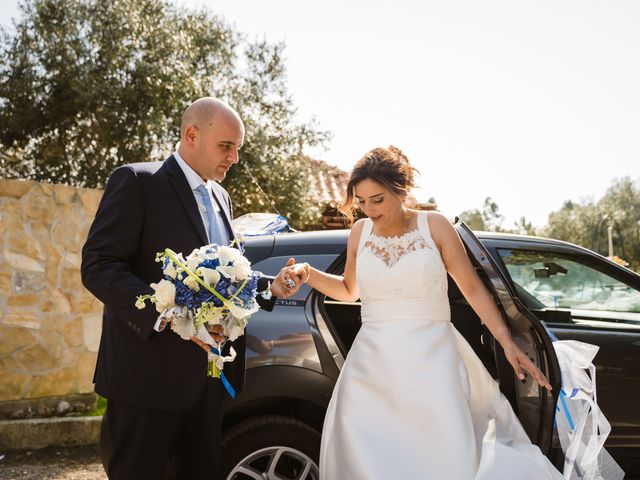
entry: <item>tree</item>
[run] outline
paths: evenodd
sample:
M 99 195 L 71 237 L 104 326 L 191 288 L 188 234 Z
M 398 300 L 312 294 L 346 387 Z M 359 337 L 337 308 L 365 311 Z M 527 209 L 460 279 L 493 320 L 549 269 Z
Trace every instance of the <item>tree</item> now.
M 329 136 L 312 124 L 295 124 L 294 118 L 296 111 L 286 86 L 286 72 L 282 59 L 283 45 L 249 41 L 209 11 L 178 8 L 165 0 L 31 0 L 21 4 L 22 16 L 15 25 L 15 34 L 2 31 L 3 45 L 0 50 L 0 145 L 17 153 L 10 158 L 0 157 L 0 174 L 4 177 L 19 177 L 86 187 L 102 187 L 112 170 L 121 164 L 162 159 L 173 150 L 179 138 L 179 123 L 182 112 L 193 99 L 207 95 L 223 98 L 237 108 L 245 120 L 247 137 L 241 156 L 278 208 L 300 223 L 310 217 L 313 206 L 299 173 L 305 173 L 305 165 L 296 163 L 304 148 L 324 142 Z M 263 209 L 263 200 L 237 166 L 226 182 L 240 212 Z
M 504 220 L 504 216 L 499 212 L 499 208 L 497 204 L 491 197 L 486 197 L 482 210 L 476 209 L 464 211 L 460 215 L 461 219 L 473 230 L 484 231 L 491 231 L 500 232 L 504 231 L 502 227 Z
M 625 177 L 614 180 L 604 196 L 599 200 L 586 200 L 581 203 L 577 202 L 566 201 L 558 211 L 552 212 L 549 216 L 549 223 L 544 232 L 546 236 L 578 244 L 604 255 L 608 255 L 607 227 L 612 226 L 612 235 L 614 254 L 629 262 L 631 269 L 640 270 L 640 227 L 638 223 L 640 219 L 640 186 L 629 177 Z

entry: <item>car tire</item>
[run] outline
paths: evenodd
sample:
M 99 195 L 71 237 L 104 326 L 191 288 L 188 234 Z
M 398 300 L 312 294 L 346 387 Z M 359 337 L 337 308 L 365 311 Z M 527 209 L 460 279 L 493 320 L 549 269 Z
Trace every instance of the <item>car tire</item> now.
M 224 434 L 222 447 L 223 455 L 223 473 L 226 480 L 238 480 L 250 478 L 271 478 L 314 480 L 319 479 L 318 464 L 321 434 L 310 426 L 294 418 L 283 416 L 270 415 L 251 418 L 236 425 Z

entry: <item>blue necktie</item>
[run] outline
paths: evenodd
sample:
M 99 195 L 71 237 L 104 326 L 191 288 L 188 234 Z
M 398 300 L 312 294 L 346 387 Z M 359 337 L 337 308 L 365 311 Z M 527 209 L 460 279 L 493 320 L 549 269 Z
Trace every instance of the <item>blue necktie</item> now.
M 222 245 L 223 238 L 219 215 L 217 213 L 214 209 L 211 199 L 211 197 L 205 185 L 199 185 L 196 190 L 200 193 L 206 211 L 208 222 L 208 235 L 210 243 L 215 243 Z

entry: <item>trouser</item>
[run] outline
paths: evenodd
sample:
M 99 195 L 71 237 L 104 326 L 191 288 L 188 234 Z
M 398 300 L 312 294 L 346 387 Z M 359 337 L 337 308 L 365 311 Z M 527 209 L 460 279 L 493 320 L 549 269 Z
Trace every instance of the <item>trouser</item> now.
M 196 403 L 183 411 L 153 410 L 127 405 L 107 399 L 106 421 L 112 446 L 112 452 L 108 466 L 108 477 L 112 480 L 157 480 L 165 478 L 165 470 L 170 459 L 175 467 L 176 479 L 181 480 L 201 479 L 218 480 L 222 478 L 221 467 L 221 431 L 223 388 L 219 379 L 212 379 L 207 381 Z

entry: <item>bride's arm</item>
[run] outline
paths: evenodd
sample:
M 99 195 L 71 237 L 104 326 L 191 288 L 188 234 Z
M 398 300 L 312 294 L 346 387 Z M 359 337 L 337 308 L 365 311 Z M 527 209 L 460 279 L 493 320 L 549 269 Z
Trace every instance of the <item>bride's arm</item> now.
M 551 387 L 546 378 L 514 342 L 492 296 L 481 280 L 468 257 L 462 241 L 452 225 L 447 218 L 437 212 L 429 212 L 428 219 L 433 238 L 440 252 L 446 268 L 449 273 L 470 305 L 505 351 L 505 355 L 520 379 L 524 380 L 523 369 L 528 371 L 540 385 L 550 389 Z
M 347 257 L 343 276 L 329 274 L 311 267 L 308 263 L 298 264 L 291 267 L 296 275 L 312 287 L 325 295 L 340 301 L 349 302 L 353 302 L 359 298 L 359 293 L 356 281 L 355 266 L 357 249 L 362 231 L 363 221 L 359 220 L 353 226 L 349 235 L 347 247 Z

